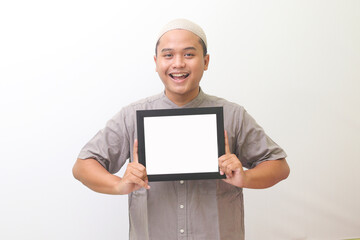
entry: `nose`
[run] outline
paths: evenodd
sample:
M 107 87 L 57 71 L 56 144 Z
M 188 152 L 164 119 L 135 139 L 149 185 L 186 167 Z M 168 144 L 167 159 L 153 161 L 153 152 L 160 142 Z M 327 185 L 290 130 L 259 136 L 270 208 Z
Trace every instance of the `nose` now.
M 183 56 L 181 56 L 177 55 L 174 59 L 173 66 L 175 68 L 184 68 L 185 66 L 185 60 Z

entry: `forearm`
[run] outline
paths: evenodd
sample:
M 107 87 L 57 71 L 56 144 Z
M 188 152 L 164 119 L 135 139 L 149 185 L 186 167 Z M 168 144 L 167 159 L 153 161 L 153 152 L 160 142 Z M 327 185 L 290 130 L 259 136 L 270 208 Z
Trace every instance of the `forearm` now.
M 78 159 L 75 164 L 73 168 L 73 174 L 75 178 L 94 191 L 101 193 L 110 194 L 121 194 L 119 187 L 120 186 L 121 178 L 110 173 L 99 163 L 94 159 L 88 159 L 84 160 L 82 159 Z
M 287 178 L 290 172 L 289 167 L 285 159 L 281 159 L 277 160 L 266 161 L 261 163 L 254 168 L 249 170 L 245 171 L 245 177 L 244 188 L 261 189 L 270 187 L 283 180 Z

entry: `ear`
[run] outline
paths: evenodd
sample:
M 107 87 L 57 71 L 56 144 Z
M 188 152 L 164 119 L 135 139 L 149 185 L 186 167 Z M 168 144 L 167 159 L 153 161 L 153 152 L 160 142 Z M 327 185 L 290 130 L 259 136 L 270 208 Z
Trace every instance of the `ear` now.
M 205 72 L 208 68 L 210 58 L 209 60 L 210 57 L 209 54 L 206 54 L 204 57 L 204 70 Z
M 157 59 L 156 55 L 154 55 L 155 69 L 156 73 L 157 71 Z

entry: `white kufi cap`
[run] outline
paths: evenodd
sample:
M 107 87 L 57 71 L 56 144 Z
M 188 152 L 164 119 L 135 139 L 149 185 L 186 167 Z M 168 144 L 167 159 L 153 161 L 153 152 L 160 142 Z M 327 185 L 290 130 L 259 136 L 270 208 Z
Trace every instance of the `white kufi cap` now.
M 206 48 L 207 46 L 207 41 L 205 33 L 202 28 L 198 25 L 186 19 L 175 19 L 166 24 L 161 30 L 159 34 L 158 39 L 160 39 L 162 35 L 169 31 L 179 29 L 187 30 L 193 33 L 202 39 L 205 44 Z

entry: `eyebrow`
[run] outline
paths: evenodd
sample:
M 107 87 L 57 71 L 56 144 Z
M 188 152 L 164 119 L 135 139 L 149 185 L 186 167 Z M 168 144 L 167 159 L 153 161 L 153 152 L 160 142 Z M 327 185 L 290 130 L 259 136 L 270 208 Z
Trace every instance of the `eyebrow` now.
M 162 52 L 172 51 L 175 49 L 169 48 L 165 48 L 160 51 Z M 196 50 L 194 51 L 198 50 L 194 47 L 187 47 L 182 50 Z

